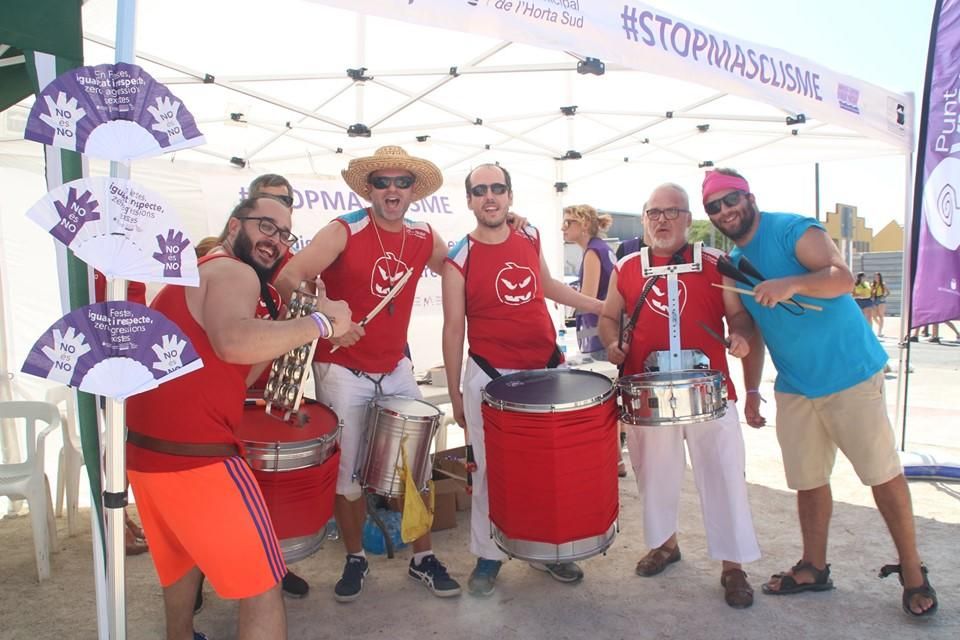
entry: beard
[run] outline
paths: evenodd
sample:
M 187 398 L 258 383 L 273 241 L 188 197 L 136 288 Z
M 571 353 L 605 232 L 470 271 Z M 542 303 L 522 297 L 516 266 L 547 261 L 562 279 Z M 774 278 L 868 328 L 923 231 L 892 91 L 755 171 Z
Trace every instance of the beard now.
M 254 246 L 246 232 L 241 229 L 232 245 L 234 256 L 246 264 L 253 268 L 262 283 L 269 283 L 273 276 L 280 261 L 279 257 L 270 267 L 265 267 L 256 261 L 253 256 Z
M 738 216 L 735 226 L 729 229 L 723 228 L 715 224 L 714 225 L 720 232 L 731 240 L 736 242 L 749 234 L 759 213 L 759 211 L 755 204 L 751 203 L 748 199 L 744 198 L 743 213 Z

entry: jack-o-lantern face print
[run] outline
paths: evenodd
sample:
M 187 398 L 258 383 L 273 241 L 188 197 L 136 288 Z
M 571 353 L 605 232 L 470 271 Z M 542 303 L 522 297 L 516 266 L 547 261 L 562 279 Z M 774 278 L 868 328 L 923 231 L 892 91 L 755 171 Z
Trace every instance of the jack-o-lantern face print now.
M 646 304 L 655 312 L 664 317 L 669 318 L 669 302 L 666 282 L 661 281 L 652 286 L 646 299 Z M 679 280 L 678 285 L 678 305 L 681 316 L 687 300 L 687 289 L 683 280 Z
M 378 259 L 375 263 L 372 271 L 371 280 L 371 291 L 375 296 L 383 298 L 387 295 L 392 288 L 402 277 L 408 269 L 407 264 L 400 260 L 391 252 L 387 252 L 384 256 Z
M 496 292 L 501 302 L 510 305 L 521 305 L 531 301 L 537 290 L 537 282 L 535 274 L 530 268 L 507 261 L 504 268 L 499 271 L 496 277 Z

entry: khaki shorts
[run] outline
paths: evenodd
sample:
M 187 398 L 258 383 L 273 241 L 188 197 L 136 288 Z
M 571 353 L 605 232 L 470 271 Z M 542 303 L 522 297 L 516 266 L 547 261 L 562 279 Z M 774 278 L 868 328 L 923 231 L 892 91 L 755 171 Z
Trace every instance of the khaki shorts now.
M 893 430 L 887 414 L 884 392 L 884 377 L 881 371 L 865 381 L 835 394 L 812 399 L 801 395 L 777 392 L 777 435 L 782 453 L 787 484 L 793 490 L 809 490 L 828 484 L 838 448 L 847 456 L 864 486 L 875 486 L 885 483 L 903 472 L 896 448 Z

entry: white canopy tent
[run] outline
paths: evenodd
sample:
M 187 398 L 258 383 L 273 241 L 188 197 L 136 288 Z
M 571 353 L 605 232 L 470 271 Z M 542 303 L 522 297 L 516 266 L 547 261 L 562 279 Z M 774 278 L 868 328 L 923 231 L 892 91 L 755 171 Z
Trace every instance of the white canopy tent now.
M 795 165 L 797 181 L 812 182 L 807 168 L 817 161 L 909 154 L 913 144 L 913 100 L 830 71 L 777 50 L 710 34 L 744 50 L 821 75 L 818 100 L 738 82 L 728 70 L 698 70 L 649 47 L 622 57 L 611 33 L 564 32 L 539 40 L 547 49 L 517 42 L 537 39 L 550 24 L 474 18 L 496 3 L 330 1 L 274 0 L 267 9 L 252 0 L 201 3 L 172 0 L 138 6 L 137 63 L 173 90 L 193 114 L 208 142 L 205 146 L 133 165 L 130 177 L 166 196 L 198 238 L 216 232 L 228 212 L 232 201 L 211 198 L 207 184 L 229 178 L 242 184 L 261 172 L 277 172 L 302 181 L 337 176 L 351 157 L 366 155 L 384 144 L 398 144 L 439 164 L 453 193 L 470 168 L 482 162 L 499 162 L 514 173 L 515 208 L 543 228 L 550 265 L 560 265 L 559 211 L 564 202 L 589 201 L 607 209 L 639 210 L 648 190 L 665 179 L 684 184 L 695 194 L 704 166 L 732 165 L 759 173 L 771 166 Z M 24 325 L 18 305 L 36 306 L 38 291 L 57 286 L 35 269 L 52 240 L 21 225 L 11 234 L 9 216 L 22 216 L 21 202 L 10 199 L 0 214 L 2 272 L 11 304 L 6 304 L 3 330 L 15 333 L 7 371 L 17 371 L 33 336 L 60 315 L 55 292 L 47 312 L 34 309 L 38 324 Z M 17 138 L 30 101 L 5 113 L 6 132 L 0 139 L 0 182 L 25 194 L 30 191 L 28 174 L 40 175 L 42 160 L 38 145 Z M 84 5 L 85 64 L 112 62 L 116 20 L 113 0 L 90 0 Z M 520 3 L 544 10 L 575 4 L 588 25 L 595 15 L 572 0 L 529 0 Z M 481 36 L 325 6 L 335 5 L 438 25 L 475 28 Z M 23 260 L 8 264 L 13 244 Z M 106 165 L 93 162 L 92 173 L 106 173 Z

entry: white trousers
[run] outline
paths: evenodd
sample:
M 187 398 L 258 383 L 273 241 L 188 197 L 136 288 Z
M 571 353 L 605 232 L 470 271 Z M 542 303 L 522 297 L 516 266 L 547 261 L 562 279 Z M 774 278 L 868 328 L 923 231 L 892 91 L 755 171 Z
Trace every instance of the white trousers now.
M 684 441 L 689 452 L 696 485 L 698 490 L 710 558 L 745 564 L 759 559 L 760 551 L 752 521 L 745 479 L 745 458 L 744 443 L 735 402 L 728 402 L 726 414 L 718 420 L 689 425 L 650 427 L 625 425 L 630 456 L 643 506 L 644 533 L 646 544 L 651 548 L 661 546 L 679 527 L 679 502 L 686 463 Z
M 470 552 L 479 557 L 492 560 L 506 560 L 507 556 L 496 544 L 491 536 L 491 527 L 489 512 L 486 460 L 484 437 L 484 425 L 481 411 L 482 399 L 482 390 L 491 379 L 469 356 L 462 382 L 465 416 L 467 424 L 467 436 L 473 450 L 477 471 L 472 474 L 471 523 Z M 498 370 L 503 374 L 513 373 L 517 370 Z
M 336 493 L 352 501 L 362 497 L 362 490 L 356 477 L 360 449 L 366 429 L 368 403 L 376 396 L 376 384 L 367 377 L 355 375 L 351 370 L 336 364 L 314 362 L 313 368 L 316 396 L 319 401 L 330 406 L 343 424 L 340 442 L 341 451 L 336 488 Z M 411 362 L 408 358 L 403 358 L 392 372 L 383 376 L 380 385 L 385 396 L 400 395 L 420 399 L 422 395 L 416 383 Z M 366 374 L 374 380 L 379 380 L 382 374 Z

